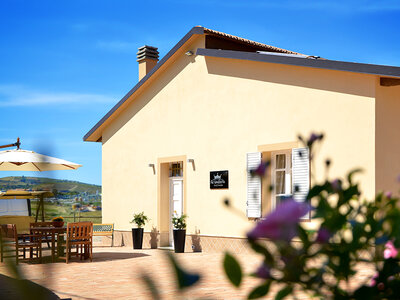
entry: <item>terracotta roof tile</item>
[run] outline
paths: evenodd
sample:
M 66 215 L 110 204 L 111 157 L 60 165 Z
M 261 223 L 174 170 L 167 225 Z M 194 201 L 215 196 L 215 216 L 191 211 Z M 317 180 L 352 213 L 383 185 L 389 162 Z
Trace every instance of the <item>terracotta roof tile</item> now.
M 247 39 L 232 35 L 218 31 L 210 29 L 203 27 L 205 33 L 209 34 L 214 35 L 228 39 L 258 47 L 265 49 L 267 51 L 282 53 L 293 54 L 297 54 L 301 55 L 301 53 L 299 53 L 292 51 L 280 48 L 265 44 L 257 42 Z

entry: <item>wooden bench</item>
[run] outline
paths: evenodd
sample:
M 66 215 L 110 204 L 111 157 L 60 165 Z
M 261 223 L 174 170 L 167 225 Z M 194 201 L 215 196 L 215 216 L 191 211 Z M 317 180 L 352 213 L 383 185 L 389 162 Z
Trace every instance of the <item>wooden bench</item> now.
M 111 247 L 113 247 L 113 242 L 114 238 L 113 234 L 114 230 L 114 224 L 110 223 L 108 224 L 93 224 L 93 236 L 111 236 L 112 240 L 111 243 Z

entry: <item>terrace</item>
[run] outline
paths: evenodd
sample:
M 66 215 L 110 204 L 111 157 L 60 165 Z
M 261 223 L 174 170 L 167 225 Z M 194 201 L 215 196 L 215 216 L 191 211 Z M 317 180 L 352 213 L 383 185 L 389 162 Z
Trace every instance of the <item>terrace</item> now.
M 199 283 L 182 294 L 178 293 L 174 272 L 166 256 L 165 250 L 150 249 L 134 250 L 129 247 L 94 247 L 93 262 L 87 261 L 74 260 L 68 265 L 62 262 L 58 263 L 36 264 L 20 264 L 20 268 L 25 278 L 50 289 L 62 299 L 138 299 L 151 298 L 150 292 L 146 287 L 141 277 L 145 272 L 153 278 L 159 288 L 161 299 L 175 299 L 180 295 L 185 299 L 211 298 L 216 299 L 245 299 L 251 289 L 260 283 L 260 279 L 246 277 L 239 289 L 234 288 L 227 280 L 222 267 L 223 253 L 184 253 L 175 255 L 179 262 L 189 271 L 201 272 L 202 277 Z M 244 272 L 249 273 L 255 270 L 259 264 L 261 258 L 253 254 L 241 254 L 238 258 L 244 268 Z M 358 275 L 353 284 L 367 279 L 374 272 L 369 268 L 360 265 Z M 0 274 L 10 275 L 9 271 L 4 264 L 0 264 Z M 297 295 L 298 299 L 309 299 L 308 295 Z M 273 299 L 273 292 L 270 299 Z

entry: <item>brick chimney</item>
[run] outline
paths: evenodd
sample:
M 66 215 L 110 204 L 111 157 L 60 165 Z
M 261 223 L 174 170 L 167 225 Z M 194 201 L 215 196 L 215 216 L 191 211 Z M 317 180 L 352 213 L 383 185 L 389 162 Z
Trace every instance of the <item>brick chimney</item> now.
M 139 81 L 146 75 L 148 74 L 153 67 L 157 64 L 159 56 L 159 52 L 157 50 L 158 48 L 146 45 L 139 48 L 138 49 L 137 56 L 137 60 L 139 64 Z

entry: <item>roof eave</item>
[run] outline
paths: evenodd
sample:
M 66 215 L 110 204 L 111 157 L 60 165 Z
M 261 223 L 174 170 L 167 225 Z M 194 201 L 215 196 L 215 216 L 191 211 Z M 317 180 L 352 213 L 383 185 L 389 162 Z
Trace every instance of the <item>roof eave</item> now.
M 285 49 L 262 43 L 247 39 L 236 36 L 222 32 L 214 30 L 208 28 L 204 28 L 204 32 L 205 34 L 217 36 L 217 37 L 235 41 L 236 43 L 249 44 L 253 46 L 257 46 L 262 48 L 266 51 L 276 52 L 280 53 L 295 54 L 299 55 L 302 53 L 300 53 Z
M 343 71 L 352 72 L 383 76 L 400 77 L 400 67 L 393 66 L 369 64 L 322 59 L 306 58 L 287 56 L 279 56 L 271 54 L 246 52 L 239 51 L 210 49 L 198 48 L 195 55 L 223 58 L 237 59 L 261 62 L 273 63 L 316 68 Z

